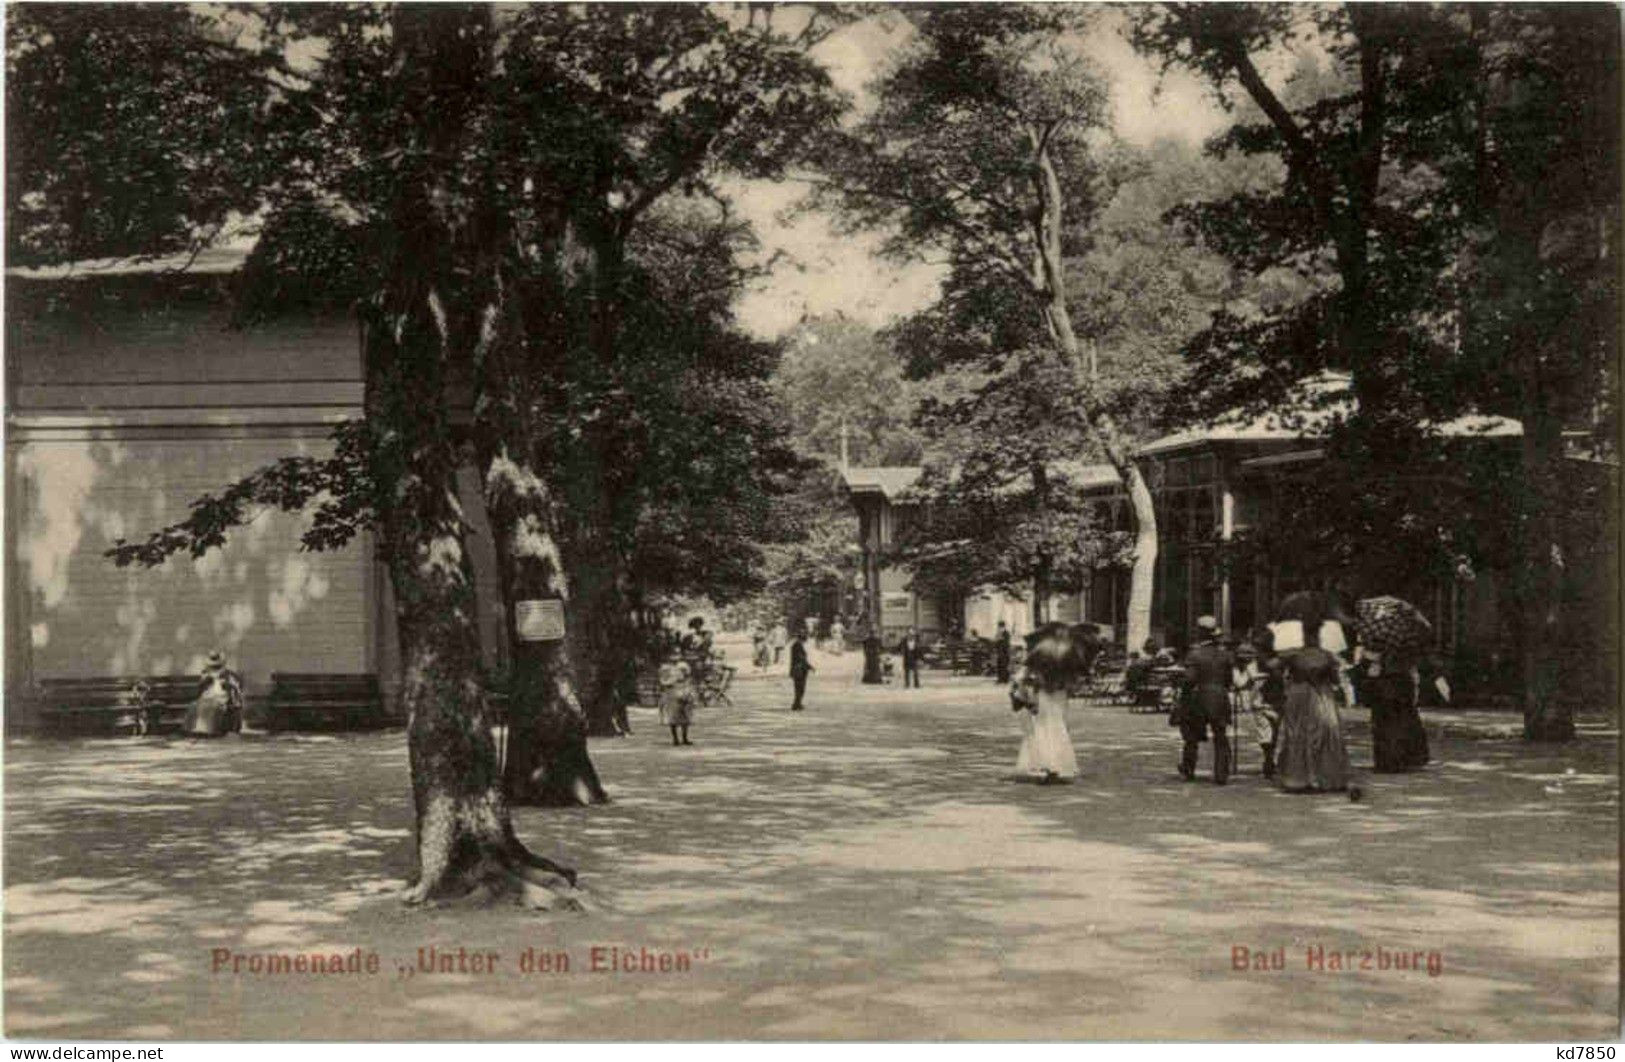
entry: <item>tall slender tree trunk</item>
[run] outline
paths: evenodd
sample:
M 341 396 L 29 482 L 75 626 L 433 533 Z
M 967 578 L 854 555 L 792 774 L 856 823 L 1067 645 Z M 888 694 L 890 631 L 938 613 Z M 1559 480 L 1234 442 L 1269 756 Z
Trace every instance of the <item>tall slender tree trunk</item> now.
M 1130 457 L 1113 462 L 1126 485 L 1135 522 L 1135 548 L 1126 625 L 1125 644 L 1131 650 L 1140 649 L 1150 636 L 1150 621 L 1153 607 L 1154 581 L 1159 545 L 1153 496 L 1141 471 Z
M 1040 549 L 1034 568 L 1032 589 L 1031 616 L 1034 629 L 1038 629 L 1049 621 L 1049 605 L 1052 592 L 1053 575 L 1051 559 L 1047 551 Z M 1040 461 L 1033 466 L 1031 474 L 1035 501 L 1037 505 L 1041 522 L 1046 520 L 1049 508 L 1049 489 L 1048 468 Z
M 1059 179 L 1046 146 L 1051 132 L 1034 134 L 1034 183 L 1040 207 L 1035 218 L 1037 253 L 1034 287 L 1043 299 L 1046 324 L 1054 341 L 1087 383 L 1091 407 L 1083 411 L 1083 422 L 1095 444 L 1116 471 L 1128 496 L 1135 529 L 1135 546 L 1124 644 L 1131 650 L 1139 648 L 1149 636 L 1158 548 L 1156 516 L 1152 495 L 1127 441 L 1122 438 L 1109 414 L 1095 404 L 1094 391 L 1098 366 L 1094 357 L 1085 361 L 1069 314 L 1061 241 L 1064 207 Z

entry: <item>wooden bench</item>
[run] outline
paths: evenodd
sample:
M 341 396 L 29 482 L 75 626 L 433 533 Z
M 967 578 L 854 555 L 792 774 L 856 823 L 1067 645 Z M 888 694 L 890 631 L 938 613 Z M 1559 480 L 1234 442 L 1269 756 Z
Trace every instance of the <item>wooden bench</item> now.
M 195 676 L 148 676 L 140 677 L 108 677 L 40 680 L 35 705 L 36 717 L 43 732 L 59 734 L 123 733 L 146 734 L 181 729 L 189 705 L 196 699 L 200 680 Z
M 1179 695 L 1184 678 L 1184 669 L 1175 666 L 1153 668 L 1145 680 L 1144 685 L 1137 690 L 1126 690 L 1131 712 L 1158 713 L 1171 712 Z
M 991 673 L 993 646 L 967 641 L 942 641 L 926 651 L 922 662 L 929 668 L 949 671 L 957 675 L 982 675 Z
M 342 730 L 378 728 L 387 725 L 377 675 L 369 673 L 299 673 L 273 672 L 271 678 L 271 691 L 266 703 L 266 725 L 268 730 Z

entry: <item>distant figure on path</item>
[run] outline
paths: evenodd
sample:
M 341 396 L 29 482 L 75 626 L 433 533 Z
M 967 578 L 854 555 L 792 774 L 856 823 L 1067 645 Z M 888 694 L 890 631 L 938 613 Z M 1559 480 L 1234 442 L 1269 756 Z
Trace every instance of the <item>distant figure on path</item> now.
M 844 651 L 845 626 L 838 615 L 832 623 L 830 630 L 831 652 L 836 655 L 841 655 Z
M 1231 762 L 1231 750 L 1227 734 L 1231 707 L 1230 690 L 1235 662 L 1231 654 L 1220 642 L 1221 632 L 1214 616 L 1202 616 L 1197 621 L 1197 644 L 1190 649 L 1184 661 L 1184 687 L 1176 709 L 1183 746 L 1178 772 L 1185 781 L 1194 780 L 1200 745 L 1211 730 L 1214 746 L 1214 782 L 1219 785 L 1227 784 Z
M 915 628 L 910 626 L 904 638 L 898 645 L 896 651 L 902 659 L 904 683 L 905 689 L 909 687 L 911 677 L 914 689 L 920 688 L 919 669 L 920 659 L 923 649 Z
M 808 659 L 803 631 L 798 629 L 790 648 L 790 661 L 789 668 L 794 690 L 794 697 L 791 710 L 799 711 L 804 709 L 804 697 L 808 676 L 813 669 Z
M 785 646 L 788 640 L 786 628 L 783 621 L 776 623 L 770 634 L 770 642 L 773 652 L 772 660 L 775 665 L 779 663 Z
M 695 698 L 693 679 L 689 666 L 685 661 L 679 660 L 661 665 L 659 673 L 660 692 L 659 703 L 659 716 L 662 724 L 668 726 L 671 732 L 673 746 L 692 745 L 688 733 L 693 717 Z
M 772 657 L 768 644 L 767 635 L 758 628 L 752 632 L 753 651 L 752 656 L 753 665 L 758 670 L 764 670 L 770 665 Z
M 226 666 L 223 652 L 216 650 L 210 653 L 200 676 L 197 698 L 189 705 L 183 727 L 184 735 L 194 737 L 215 737 L 241 730 L 244 701 L 241 678 Z
M 996 681 L 1002 685 L 1010 683 L 1011 675 L 1011 634 L 1005 622 L 1001 619 L 998 623 L 995 638 L 995 657 Z
M 1152 673 L 1156 667 L 1156 645 L 1148 638 L 1143 647 L 1143 651 L 1130 653 L 1125 668 L 1124 690 L 1133 705 L 1144 707 L 1156 707 L 1160 701 L 1160 693 L 1151 682 Z

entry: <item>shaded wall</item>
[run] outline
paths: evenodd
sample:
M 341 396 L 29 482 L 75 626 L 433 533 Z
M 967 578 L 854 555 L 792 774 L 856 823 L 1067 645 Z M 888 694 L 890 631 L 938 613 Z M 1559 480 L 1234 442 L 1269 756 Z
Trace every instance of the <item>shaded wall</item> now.
M 362 390 L 358 332 L 350 319 L 300 320 L 242 331 L 229 327 L 229 278 L 140 275 L 44 282 L 10 279 L 6 289 L 7 445 L 5 577 L 7 594 L 6 684 L 9 691 L 44 678 L 195 673 L 211 650 L 223 649 L 255 694 L 265 691 L 272 671 L 381 671 L 381 647 L 394 633 L 383 620 L 385 585 L 366 537 L 337 552 L 312 554 L 299 547 L 305 517 L 267 510 L 231 535 L 226 546 L 202 557 L 178 556 L 156 569 L 118 569 L 101 554 L 120 537 L 136 540 L 185 516 L 191 501 L 283 456 L 328 454 L 333 425 L 360 415 Z

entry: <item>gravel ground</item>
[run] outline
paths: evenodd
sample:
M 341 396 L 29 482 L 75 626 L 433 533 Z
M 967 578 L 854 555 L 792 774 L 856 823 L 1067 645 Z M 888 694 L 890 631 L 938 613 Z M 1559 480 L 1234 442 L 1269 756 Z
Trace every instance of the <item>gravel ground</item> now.
M 743 672 L 731 706 L 704 711 L 690 748 L 674 749 L 649 710 L 633 710 L 634 736 L 593 745 L 614 803 L 598 809 L 516 812 L 518 831 L 539 851 L 580 868 L 589 911 L 546 915 L 515 908 L 404 910 L 394 898 L 412 863 L 404 734 L 20 742 L 5 749 L 5 1025 L 11 1037 L 179 1039 L 815 1039 L 1584 1040 L 1618 1036 L 1618 733 L 1612 717 L 1587 718 L 1576 744 L 1547 749 L 1497 737 L 1509 717 L 1463 710 L 1429 717 L 1436 765 L 1411 776 L 1373 776 L 1363 717 L 1347 721 L 1364 800 L 1283 795 L 1261 779 L 1256 746 L 1242 749 L 1241 776 L 1225 789 L 1176 779 L 1177 737 L 1161 717 L 1075 703 L 1068 716 L 1084 773 L 1075 785 L 1039 787 L 1011 779 L 1018 735 L 1002 692 L 990 682 L 927 673 L 924 691 L 858 686 L 855 657 L 818 657 L 806 713 L 790 714 L 787 678 Z M 337 954 L 362 968 L 354 973 L 263 973 L 268 957 Z

